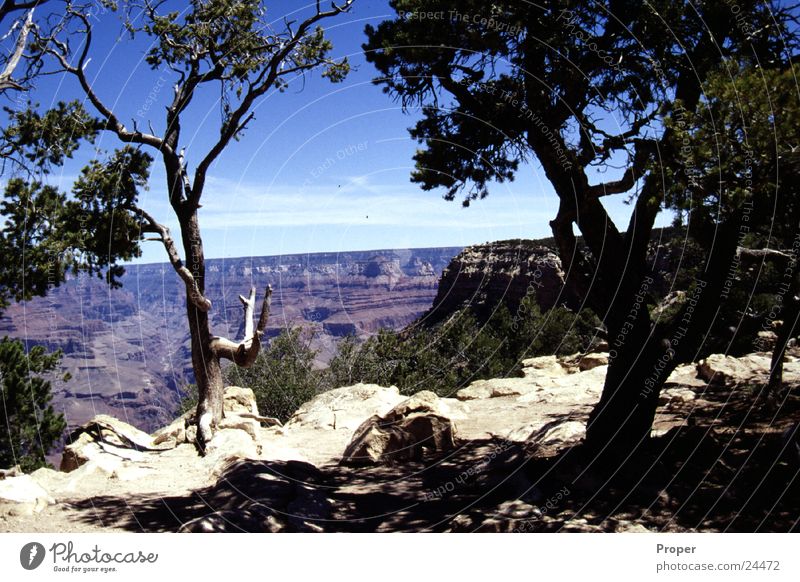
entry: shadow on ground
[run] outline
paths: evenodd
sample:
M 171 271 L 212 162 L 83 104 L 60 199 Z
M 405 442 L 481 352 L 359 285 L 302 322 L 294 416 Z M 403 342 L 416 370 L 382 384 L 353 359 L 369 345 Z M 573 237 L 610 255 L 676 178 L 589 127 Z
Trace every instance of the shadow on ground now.
M 800 398 L 796 391 L 780 403 L 779 415 L 753 397 L 752 389 L 736 387 L 706 391 L 704 406 L 693 404 L 672 413 L 687 420 L 650 443 L 636 458 L 616 472 L 598 466 L 581 447 L 546 450 L 498 439 L 475 440 L 459 443 L 457 450 L 416 463 L 374 467 L 314 466 L 303 462 L 238 461 L 230 466 L 214 486 L 176 497 L 97 497 L 70 504 L 82 522 L 134 531 L 259 532 L 486 531 L 509 532 L 675 531 L 800 532 L 800 463 L 794 450 L 788 449 L 785 432 L 800 410 Z

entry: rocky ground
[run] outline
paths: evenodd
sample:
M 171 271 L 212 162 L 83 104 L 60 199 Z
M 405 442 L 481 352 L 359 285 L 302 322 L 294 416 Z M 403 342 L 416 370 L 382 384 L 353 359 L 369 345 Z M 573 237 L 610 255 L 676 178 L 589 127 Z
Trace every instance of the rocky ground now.
M 800 514 L 797 436 L 790 431 L 800 412 L 800 395 L 793 389 L 771 405 L 758 397 L 769 365 L 768 354 L 753 354 L 738 359 L 714 355 L 696 365 L 682 366 L 672 375 L 662 395 L 651 444 L 634 465 L 611 474 L 584 453 L 580 445 L 589 411 L 598 399 L 607 367 L 604 353 L 577 358 L 538 357 L 525 362 L 524 377 L 478 381 L 446 399 L 425 391 L 407 399 L 395 389 L 362 384 L 326 392 L 300 408 L 284 427 L 258 415 L 250 390 L 232 387 L 226 393 L 226 420 L 202 458 L 191 443 L 194 429 L 183 417 L 151 436 L 113 418 L 100 416 L 76 431 L 62 461 L 62 471 L 45 470 L 0 480 L 0 531 L 29 532 L 128 531 L 246 531 L 269 532 L 358 531 L 637 531 L 797 531 Z M 789 387 L 800 384 L 800 354 L 794 353 L 786 364 L 785 380 Z

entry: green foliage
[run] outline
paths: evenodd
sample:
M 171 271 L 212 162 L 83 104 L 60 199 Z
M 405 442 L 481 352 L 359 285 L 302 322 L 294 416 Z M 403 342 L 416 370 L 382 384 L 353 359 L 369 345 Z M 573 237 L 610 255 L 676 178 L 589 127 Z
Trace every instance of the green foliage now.
M 223 86 L 223 106 L 226 123 L 235 107 L 229 102 L 233 95 L 239 98 L 264 81 L 282 91 L 288 86 L 284 71 L 302 72 L 320 66 L 323 76 L 333 82 L 341 82 L 350 70 L 347 58 L 337 61 L 329 57 L 333 47 L 321 27 L 303 31 L 302 38 L 288 51 L 290 35 L 277 33 L 272 19 L 267 17 L 267 9 L 260 0 L 192 0 L 187 10 L 159 14 L 155 11 L 146 11 L 142 25 L 137 24 L 142 16 L 139 10 L 131 10 L 127 16 L 127 28 L 133 34 L 140 31 L 154 39 L 145 61 L 156 71 L 166 66 L 188 77 L 202 75 L 200 82 L 219 81 Z M 280 61 L 281 68 L 272 67 Z
M 145 187 L 149 174 L 150 157 L 134 148 L 126 147 L 115 152 L 104 162 L 94 160 L 82 170 L 70 197 L 53 187 L 37 181 L 27 182 L 20 178 L 13 178 L 7 182 L 0 207 L 0 217 L 5 223 L 0 234 L 0 250 L 4 259 L 0 267 L 0 309 L 8 305 L 9 300 L 24 300 L 45 295 L 49 288 L 63 283 L 68 272 L 104 275 L 112 286 L 118 286 L 118 279 L 124 271 L 119 263 L 140 256 L 139 242 L 143 235 L 135 210 L 139 188 Z
M 61 353 L 47 354 L 41 346 L 33 347 L 27 355 L 22 342 L 5 337 L 0 342 L 0 414 L 5 427 L 0 433 L 0 467 L 19 465 L 25 471 L 31 471 L 47 465 L 45 456 L 67 427 L 62 414 L 56 414 L 51 405 L 50 382 L 41 377 L 56 370 L 60 360 Z
M 84 140 L 93 143 L 101 127 L 100 122 L 88 114 L 80 102 L 72 101 L 68 103 L 58 102 L 55 107 L 43 113 L 38 112 L 38 106 L 31 104 L 25 109 L 19 110 L 4 107 L 4 111 L 9 115 L 9 121 L 0 133 L 0 158 L 28 170 L 50 171 L 52 167 L 62 165 L 67 158 L 71 158 Z
M 315 351 L 310 348 L 308 339 L 299 327 L 282 331 L 279 336 L 270 341 L 269 346 L 261 351 L 252 367 L 245 369 L 231 365 L 224 370 L 225 384 L 251 388 L 254 392 L 259 410 L 262 415 L 275 417 L 284 422 L 305 402 L 311 399 L 325 388 L 323 382 L 324 376 L 314 368 Z
M 27 183 L 20 178 L 13 178 L 7 183 L 0 207 L 0 217 L 6 221 L 0 233 L 0 254 L 4 258 L 0 264 L 0 311 L 12 300 L 27 300 L 35 296 L 44 296 L 51 286 L 56 286 L 64 280 L 68 267 L 62 235 L 58 233 L 66 197 L 55 188 L 38 182 Z
M 603 326 L 598 317 L 588 308 L 575 313 L 562 306 L 555 307 L 545 312 L 540 309 L 534 295 L 528 295 L 522 301 L 519 310 L 519 323 L 516 332 L 516 346 L 514 352 L 518 358 L 554 354 L 562 356 L 588 351 L 596 340 L 598 331 Z
M 74 272 L 86 272 L 100 275 L 105 268 L 107 281 L 114 287 L 120 286 L 118 279 L 125 271 L 118 263 L 141 256 L 140 242 L 143 236 L 143 230 L 137 211 L 138 189 L 146 189 L 149 177 L 149 169 L 152 159 L 150 155 L 130 146 L 126 146 L 114 152 L 104 163 L 94 159 L 81 172 L 73 187 L 73 198 L 64 206 L 62 223 L 59 232 L 72 252 L 72 266 Z
M 183 392 L 183 396 L 181 399 L 179 406 L 178 414 L 182 415 L 188 412 L 196 410 L 199 399 L 199 391 L 196 384 L 192 383 L 185 386 Z
M 786 245 L 796 234 L 800 213 L 798 195 L 800 171 L 800 101 L 793 70 L 760 69 L 745 63 L 738 65 L 734 63 L 710 75 L 704 89 L 703 105 L 695 112 L 685 111 L 679 101 L 666 121 L 674 133 L 674 142 L 692 154 L 678 159 L 667 175 L 671 205 L 685 213 L 693 236 L 701 241 L 713 237 L 713 226 L 728 216 L 742 213 L 747 208 L 740 243 L 747 246 L 758 246 L 770 242 L 770 238 Z
M 777 249 L 794 258 L 786 264 L 739 259 L 730 267 L 729 278 L 737 283 L 727 288 L 714 327 L 706 341 L 706 351 L 715 349 L 736 354 L 753 351 L 755 332 L 772 327 L 772 319 L 780 319 L 780 309 L 793 277 L 797 277 L 798 227 L 800 223 L 800 124 L 800 97 L 792 70 L 766 69 L 744 62 L 732 64 L 710 75 L 704 89 L 703 106 L 695 113 L 684 111 L 678 102 L 668 120 L 676 141 L 691 155 L 682 157 L 670 169 L 667 178 L 671 205 L 683 212 L 691 239 L 707 246 L 713 244 L 719 222 L 729 218 L 738 224 L 738 246 L 750 249 Z
M 539 2 L 460 0 L 391 0 L 390 5 L 396 16 L 366 30 L 365 56 L 381 74 L 373 81 L 408 108 L 422 107 L 422 116 L 410 133 L 422 145 L 414 157 L 417 166 L 411 178 L 425 189 L 444 188 L 450 200 L 463 190 L 465 202 L 487 195 L 489 182 L 511 180 L 518 169 L 517 160 L 538 157 L 557 190 L 570 184 L 569 177 L 558 178 L 556 170 L 583 171 L 591 165 L 606 166 L 614 151 L 633 156 L 635 137 L 653 138 L 652 126 L 642 122 L 671 93 L 694 94 L 708 72 L 719 61 L 739 55 L 755 55 L 766 64 L 784 51 L 784 41 L 795 42 L 788 13 L 768 2 L 739 2 L 735 14 L 724 0 L 697 3 L 672 0 L 603 4 L 554 0 Z M 592 120 L 611 117 L 621 129 L 636 128 L 615 138 Z M 439 18 L 413 18 L 422 13 L 439 13 Z M 725 45 L 725 55 L 712 49 Z
M 485 323 L 479 322 L 469 308 L 464 308 L 433 329 L 417 325 L 402 332 L 383 330 L 360 345 L 353 337 L 343 341 L 336 356 L 330 362 L 328 384 L 333 387 L 363 382 L 398 386 L 405 395 L 422 390 L 431 390 L 442 396 L 450 396 L 474 380 L 515 375 L 519 371 L 521 360 L 528 357 L 549 354 L 566 355 L 589 349 L 601 323 L 591 311 L 585 310 L 578 315 L 561 306 L 542 313 L 533 296 L 528 296 L 523 302 L 517 314 L 513 317 L 504 305 L 499 305 Z

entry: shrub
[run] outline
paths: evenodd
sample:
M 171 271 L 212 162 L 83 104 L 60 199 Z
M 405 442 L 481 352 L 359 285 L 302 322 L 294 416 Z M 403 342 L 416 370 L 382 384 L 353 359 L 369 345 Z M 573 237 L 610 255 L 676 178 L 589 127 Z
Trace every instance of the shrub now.
M 46 455 L 65 430 L 67 426 L 62 414 L 55 412 L 51 405 L 51 383 L 41 376 L 55 371 L 60 361 L 61 352 L 47 353 L 41 346 L 35 346 L 26 354 L 22 342 L 4 337 L 0 342 L 0 414 L 6 426 L 0 432 L 0 467 L 20 466 L 26 472 L 47 466 Z M 65 375 L 65 381 L 70 377 Z
M 324 382 L 324 374 L 314 369 L 315 351 L 310 348 L 309 341 L 300 328 L 283 330 L 280 335 L 272 340 L 267 348 L 261 351 L 253 366 L 246 369 L 231 365 L 224 369 L 224 378 L 227 384 L 251 388 L 255 395 L 259 411 L 262 415 L 275 417 L 284 422 L 305 402 L 326 389 Z

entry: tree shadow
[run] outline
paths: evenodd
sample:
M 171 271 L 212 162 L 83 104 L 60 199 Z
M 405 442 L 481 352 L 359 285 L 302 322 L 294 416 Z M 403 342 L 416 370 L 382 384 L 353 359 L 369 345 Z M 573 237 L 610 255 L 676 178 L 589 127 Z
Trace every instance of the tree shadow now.
M 753 410 L 751 397 L 731 391 L 710 396 L 720 400 L 712 406 L 692 406 L 671 412 L 686 419 L 683 425 L 649 441 L 635 457 L 618 467 L 600 466 L 583 446 L 538 447 L 535 442 L 520 443 L 491 438 L 458 442 L 455 450 L 396 465 L 356 467 L 329 465 L 318 467 L 298 461 L 238 461 L 229 466 L 215 484 L 183 496 L 96 497 L 71 504 L 81 522 L 133 531 L 157 532 L 185 530 L 192 531 L 368 532 L 519 531 L 563 532 L 574 531 L 671 531 L 796 532 L 800 515 L 800 462 L 787 452 L 784 430 L 800 410 L 799 399 L 795 393 L 784 402 L 780 422 L 767 410 Z

